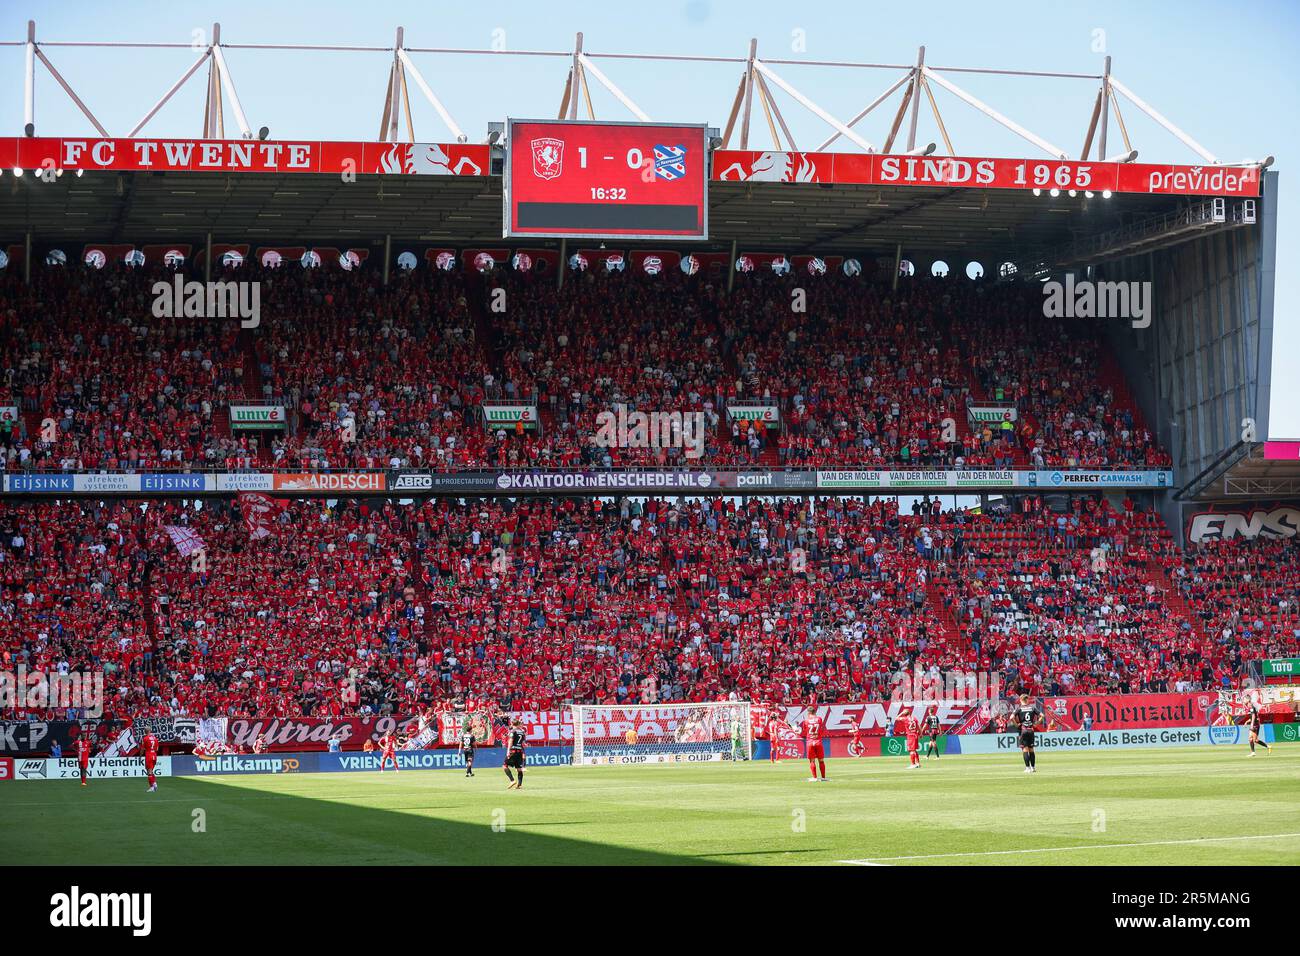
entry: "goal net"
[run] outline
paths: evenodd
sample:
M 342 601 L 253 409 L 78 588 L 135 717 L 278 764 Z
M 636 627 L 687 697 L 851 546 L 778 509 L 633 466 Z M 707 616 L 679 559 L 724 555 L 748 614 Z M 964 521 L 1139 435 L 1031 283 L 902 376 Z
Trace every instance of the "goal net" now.
M 708 703 L 631 705 L 573 705 L 574 746 L 572 762 L 576 765 L 662 764 L 751 759 L 752 737 L 749 702 L 712 702 Z

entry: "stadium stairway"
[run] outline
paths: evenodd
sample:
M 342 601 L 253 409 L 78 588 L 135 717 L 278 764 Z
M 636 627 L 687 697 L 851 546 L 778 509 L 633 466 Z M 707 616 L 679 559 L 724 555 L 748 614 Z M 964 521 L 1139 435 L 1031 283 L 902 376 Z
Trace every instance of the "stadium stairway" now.
M 424 580 L 424 565 L 423 554 L 419 547 L 417 533 L 412 529 L 408 535 L 412 545 L 411 558 L 411 571 L 408 580 L 414 594 L 416 602 L 424 606 L 427 610 L 431 607 L 432 601 L 430 591 Z
M 1198 639 L 1204 640 L 1205 635 L 1196 617 L 1180 591 L 1171 580 L 1164 568 L 1155 557 L 1148 557 L 1146 566 L 1149 579 L 1160 593 L 1162 602 L 1172 617 L 1180 622 L 1186 622 Z
M 239 336 L 239 343 L 245 359 L 242 383 L 243 398 L 259 403 L 264 400 L 261 367 L 262 363 L 257 341 L 251 329 L 240 329 Z M 256 436 L 258 451 L 258 461 L 261 466 L 270 467 L 274 465 L 274 458 L 269 439 L 260 434 Z M 227 420 L 225 434 L 230 435 L 228 408 L 222 408 Z M 294 430 L 291 423 L 286 422 L 286 436 L 293 434 Z M 216 417 L 214 411 L 214 427 Z
M 226 405 L 215 405 L 212 409 L 212 434 L 219 438 L 230 438 L 230 408 Z
M 981 402 L 992 400 L 974 374 L 968 376 L 967 383 L 971 400 Z M 1013 469 L 1026 469 L 1030 467 L 1030 460 L 1026 450 L 1018 445 L 1012 449 Z M 967 415 L 960 415 L 958 419 L 958 438 L 963 441 L 966 436 L 975 434 Z M 1024 403 L 1018 404 L 1018 412 L 1033 429 L 1035 436 L 1039 430 L 1039 425 L 1035 418 L 1022 407 Z M 1016 426 L 1019 428 L 1020 420 Z
M 1143 413 L 1130 388 L 1126 377 L 1114 353 L 1109 349 L 1104 349 L 1098 369 L 1098 384 L 1113 391 L 1115 408 L 1126 409 L 1132 412 L 1135 424 L 1139 428 L 1147 428 Z
M 242 381 L 244 397 L 259 401 L 263 398 L 262 391 L 263 380 L 260 369 L 262 364 L 256 340 L 250 329 L 241 329 L 239 333 L 239 344 L 245 359 L 243 379 Z
M 775 434 L 769 432 L 759 455 L 758 463 L 761 467 L 772 469 L 780 467 L 779 450 Z
M 482 275 L 475 270 L 470 270 L 465 276 L 466 300 L 474 327 L 476 343 L 487 361 L 490 368 L 499 381 L 504 379 L 504 351 L 496 332 L 494 324 L 485 303 L 488 287 Z
M 543 403 L 538 405 L 539 435 L 551 435 L 558 426 L 556 417 L 554 411 L 548 404 Z
M 29 441 L 34 441 L 38 439 L 41 433 L 41 426 L 42 420 L 46 417 L 44 413 L 38 410 L 28 410 L 21 413 L 27 436 Z
M 940 636 L 950 647 L 965 648 L 966 640 L 959 627 L 952 611 L 945 603 L 941 589 L 935 583 L 928 583 L 926 591 L 926 603 L 931 622 L 938 626 Z

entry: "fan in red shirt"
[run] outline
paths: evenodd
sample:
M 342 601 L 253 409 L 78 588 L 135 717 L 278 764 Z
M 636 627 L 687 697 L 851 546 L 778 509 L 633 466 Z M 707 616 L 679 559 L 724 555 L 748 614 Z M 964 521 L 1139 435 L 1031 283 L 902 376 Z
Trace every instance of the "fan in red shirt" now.
M 909 715 L 902 720 L 903 732 L 906 738 L 907 749 L 909 757 L 909 769 L 916 769 L 920 768 L 919 751 L 919 745 L 920 725 L 914 715 Z
M 806 742 L 806 747 L 810 768 L 810 782 L 816 782 L 818 777 L 819 768 L 821 781 L 826 781 L 826 773 L 824 747 L 822 740 L 822 734 L 824 730 L 824 722 L 823 718 L 810 709 L 805 716 L 801 726 L 801 730 Z
M 81 782 L 81 786 L 87 786 L 88 770 L 89 760 L 91 756 L 93 747 L 88 735 L 83 734 L 78 738 L 77 745 L 77 755 L 79 766 Z
M 381 753 L 380 772 L 383 772 L 388 761 L 391 760 L 395 772 L 400 772 L 397 762 L 395 752 L 397 744 L 397 739 L 396 732 L 394 731 L 380 737 L 379 742 Z
M 157 784 L 155 769 L 158 755 L 159 743 L 157 736 L 149 732 L 143 739 L 141 743 L 146 773 L 148 780 L 148 787 L 147 792 L 156 792 Z

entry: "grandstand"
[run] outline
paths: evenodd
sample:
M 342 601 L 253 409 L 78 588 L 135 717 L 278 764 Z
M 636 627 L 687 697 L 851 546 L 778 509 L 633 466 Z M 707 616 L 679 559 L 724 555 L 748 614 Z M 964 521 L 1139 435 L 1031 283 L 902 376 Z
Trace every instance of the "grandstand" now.
M 432 145 L 399 135 L 408 78 L 432 97 L 398 39 L 380 143 L 280 143 L 246 124 L 215 32 L 199 59 L 210 87 L 201 140 L 50 136 L 29 117 L 25 136 L 0 140 L 0 464 L 0 615 L 6 666 L 105 670 L 111 681 L 107 719 L 406 716 L 426 710 L 558 711 L 573 703 L 639 704 L 737 698 L 793 706 L 888 700 L 896 672 L 997 674 L 1007 692 L 1049 696 L 1237 691 L 1257 660 L 1300 657 L 1294 466 L 1276 462 L 1259 478 L 1268 421 L 1277 176 L 1266 163 L 1142 164 L 1123 124 L 1124 152 L 1108 153 L 1107 124 L 1121 94 L 1158 117 L 1109 73 L 1074 77 L 1099 86 L 1080 159 L 967 159 L 916 140 L 916 108 L 932 87 L 963 93 L 944 67 L 899 66 L 901 102 L 887 140 L 865 152 L 797 151 L 770 91 L 782 63 L 750 55 L 732 113 L 706 134 L 707 172 L 697 163 L 705 238 L 678 239 L 582 211 L 605 226 L 528 232 L 509 165 L 530 158 L 504 125 L 474 143 L 446 116 L 455 141 Z M 1068 280 L 1147 284 L 1149 312 L 1119 319 L 1045 313 L 1043 283 Z M 258 288 L 257 315 L 159 314 L 157 285 L 216 282 Z M 578 42 L 555 129 L 627 137 L 639 127 L 577 119 L 587 76 L 613 88 Z M 621 409 L 677 421 L 661 441 L 603 439 L 605 421 Z M 1221 521 L 1208 533 L 1204 513 L 1242 515 L 1267 502 L 1277 521 Z M 662 180 L 687 179 L 687 161 L 673 154 L 651 163 Z M 774 149 L 759 151 L 755 106 L 766 107 Z M 843 148 L 863 144 L 853 125 L 833 122 Z M 703 423 L 697 450 L 680 438 L 689 417 Z M 22 720 L 66 717 L 50 708 L 9 713 Z

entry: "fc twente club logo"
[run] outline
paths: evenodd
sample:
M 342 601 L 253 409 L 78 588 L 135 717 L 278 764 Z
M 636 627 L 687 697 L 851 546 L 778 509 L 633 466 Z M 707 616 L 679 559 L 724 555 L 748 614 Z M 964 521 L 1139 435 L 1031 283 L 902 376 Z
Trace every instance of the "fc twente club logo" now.
M 548 180 L 554 179 L 560 176 L 562 172 L 564 141 L 551 137 L 543 137 L 531 141 L 531 147 L 534 174 L 541 179 Z

